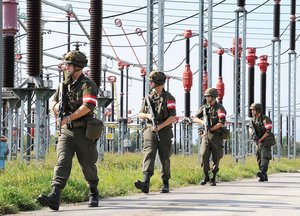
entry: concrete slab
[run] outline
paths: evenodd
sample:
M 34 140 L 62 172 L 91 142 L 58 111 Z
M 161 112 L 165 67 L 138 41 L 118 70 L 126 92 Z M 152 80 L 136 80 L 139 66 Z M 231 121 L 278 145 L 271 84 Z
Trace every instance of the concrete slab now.
M 131 196 L 111 198 L 101 200 L 99 208 L 88 208 L 86 203 L 82 203 L 73 205 L 62 205 L 57 213 L 46 208 L 38 211 L 22 212 L 17 215 L 26 215 L 49 216 L 55 215 L 78 216 L 103 215 L 118 216 L 122 215 L 131 216 L 153 216 L 157 215 L 172 216 L 245 216 L 255 216 L 259 215 L 268 216 L 300 216 L 300 173 L 280 173 L 269 176 L 269 182 L 258 182 L 257 179 L 250 179 L 232 182 L 219 182 L 216 187 L 208 186 L 193 186 L 182 188 L 174 189 L 168 194 L 162 194 L 155 192 L 150 192 L 149 195 L 139 194 Z

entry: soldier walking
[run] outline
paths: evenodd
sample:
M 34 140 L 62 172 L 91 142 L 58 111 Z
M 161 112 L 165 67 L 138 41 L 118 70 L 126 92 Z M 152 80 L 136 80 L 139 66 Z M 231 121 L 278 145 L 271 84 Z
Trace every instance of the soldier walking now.
M 267 174 L 269 162 L 272 158 L 271 146 L 275 145 L 275 139 L 274 135 L 271 130 L 272 128 L 272 122 L 269 117 L 263 114 L 262 113 L 263 108 L 261 104 L 259 103 L 253 103 L 250 107 L 250 108 L 252 114 L 252 118 L 250 124 L 250 128 L 249 128 L 251 136 L 253 140 L 256 144 L 256 156 L 259 168 L 260 171 L 257 173 L 257 177 L 259 177 L 259 181 L 261 182 L 268 181 L 268 177 Z
M 175 98 L 167 91 L 163 88 L 166 78 L 164 73 L 156 71 L 152 71 L 149 76 L 149 80 L 151 89 L 150 93 L 145 97 L 139 114 L 139 118 L 145 119 L 147 124 L 144 133 L 144 144 L 143 155 L 144 153 L 143 167 L 144 181 L 137 180 L 135 183 L 135 187 L 145 193 L 149 193 L 150 178 L 154 173 L 154 167 L 157 150 L 162 164 L 161 176 L 163 183 L 160 193 L 169 193 L 170 166 L 170 158 L 171 154 L 173 133 L 172 128 L 172 124 L 176 119 L 176 107 Z
M 54 169 L 54 176 L 51 183 L 52 191 L 49 195 L 40 195 L 37 199 L 42 206 L 47 206 L 53 210 L 59 210 L 61 191 L 65 187 L 70 175 L 72 164 L 72 160 L 75 153 L 80 164 L 82 171 L 90 189 L 88 206 L 93 207 L 98 206 L 99 196 L 97 187 L 98 183 L 97 168 L 95 164 L 97 160 L 98 154 L 96 147 L 96 141 L 86 137 L 86 122 L 93 118 L 93 111 L 96 105 L 97 99 L 98 88 L 96 84 L 82 73 L 82 69 L 87 65 L 87 58 L 82 52 L 76 51 L 72 51 L 64 55 L 65 74 L 67 78 L 61 86 L 63 88 L 58 88 L 55 94 L 51 105 L 52 111 L 56 117 L 61 116 L 60 124 L 61 128 L 61 134 L 60 134 L 57 146 L 57 153 L 58 161 Z
M 201 131 L 200 159 L 200 163 L 203 168 L 204 173 L 205 177 L 199 184 L 204 185 L 209 181 L 211 186 L 216 186 L 216 176 L 219 169 L 219 164 L 220 160 L 223 156 L 223 141 L 222 136 L 221 129 L 224 125 L 226 120 L 226 112 L 223 106 L 216 101 L 216 99 L 218 96 L 218 91 L 214 88 L 209 88 L 205 91 L 204 95 L 206 99 L 206 104 L 202 106 L 195 116 L 193 122 L 197 123 L 203 126 L 206 130 Z M 210 168 L 210 158 L 212 155 L 212 168 Z M 211 171 L 213 175 L 211 179 L 208 171 Z

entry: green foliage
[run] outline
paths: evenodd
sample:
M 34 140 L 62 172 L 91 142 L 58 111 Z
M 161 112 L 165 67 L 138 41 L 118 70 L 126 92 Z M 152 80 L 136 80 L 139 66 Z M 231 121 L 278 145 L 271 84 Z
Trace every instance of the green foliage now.
M 32 210 L 42 208 L 36 203 L 36 198 L 40 193 L 47 194 L 51 191 L 50 185 L 53 174 L 53 169 L 57 161 L 55 152 L 52 147 L 45 161 L 38 162 L 34 161 L 29 163 L 25 162 L 13 161 L 6 163 L 6 170 L 0 174 L 0 214 L 11 214 L 26 210 Z M 106 153 L 104 159 L 97 164 L 99 179 L 99 184 L 98 188 L 102 197 L 122 196 L 140 192 L 134 186 L 134 180 L 143 178 L 142 169 L 142 164 L 143 158 L 142 154 L 134 153 L 128 153 L 121 155 Z M 203 177 L 203 173 L 198 161 L 198 157 L 196 154 L 191 156 L 173 155 L 171 158 L 171 177 L 170 184 L 171 188 L 180 187 L 194 184 L 198 184 Z M 230 156 L 226 156 L 221 160 L 220 169 L 218 176 L 218 181 L 231 181 L 244 178 L 254 178 L 258 169 L 255 157 L 248 157 L 245 163 L 236 163 L 234 159 Z M 62 193 L 62 202 L 67 203 L 72 203 L 86 201 L 88 198 L 88 189 L 81 170 L 76 158 L 74 158 L 72 172 L 69 180 L 65 188 Z M 270 161 L 269 173 L 282 172 L 294 172 L 300 169 L 300 159 L 292 160 L 281 158 L 280 160 Z M 160 176 L 160 172 L 157 168 L 151 180 L 150 191 L 159 191 L 162 183 Z

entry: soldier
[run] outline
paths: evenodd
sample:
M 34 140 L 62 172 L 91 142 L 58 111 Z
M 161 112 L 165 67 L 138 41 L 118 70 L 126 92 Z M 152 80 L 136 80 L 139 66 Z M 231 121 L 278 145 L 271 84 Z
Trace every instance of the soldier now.
M 224 126 L 226 119 L 226 112 L 223 106 L 216 101 L 216 99 L 218 96 L 218 91 L 214 88 L 209 88 L 205 91 L 204 95 L 206 99 L 206 104 L 202 106 L 195 116 L 193 122 L 200 124 L 204 127 L 206 124 L 207 131 L 202 130 L 201 134 L 200 157 L 200 163 L 203 168 L 204 173 L 205 177 L 199 184 L 204 185 L 209 181 L 211 186 L 216 186 L 216 175 L 219 170 L 219 164 L 220 160 L 223 156 L 223 141 L 221 132 L 221 128 Z M 210 156 L 212 156 L 213 165 L 211 170 L 210 167 Z M 210 169 L 214 176 L 210 179 L 209 173 Z
M 144 154 L 143 169 L 144 179 L 143 181 L 137 180 L 135 183 L 135 187 L 145 193 L 149 193 L 150 178 L 154 173 L 154 166 L 157 150 L 162 164 L 161 176 L 163 183 L 160 193 L 169 193 L 170 165 L 170 160 L 172 140 L 173 137 L 172 124 L 176 119 L 176 107 L 175 98 L 167 91 L 163 88 L 166 78 L 163 72 L 152 71 L 149 76 L 149 80 L 151 89 L 150 94 L 146 96 L 149 99 L 147 104 L 147 98 L 144 99 L 139 115 L 140 118 L 145 119 L 147 124 L 144 133 Z M 153 126 L 151 119 L 155 120 L 156 127 Z M 152 109 L 154 116 L 150 114 L 150 109 Z
M 274 135 L 271 131 L 272 127 L 272 121 L 267 116 L 262 114 L 262 112 L 263 108 L 261 104 L 257 103 L 253 103 L 250 107 L 251 113 L 252 113 L 252 117 L 249 130 L 250 130 L 250 134 L 252 134 L 252 138 L 256 144 L 257 146 L 256 156 L 260 172 L 257 173 L 257 177 L 259 177 L 259 181 L 261 182 L 268 181 L 267 171 L 268 171 L 269 160 L 272 160 L 271 146 L 275 145 L 275 140 Z
M 82 73 L 82 69 L 87 65 L 87 58 L 82 52 L 76 51 L 71 51 L 64 55 L 65 75 L 66 79 L 64 82 L 63 88 L 65 93 L 60 98 L 59 96 L 62 89 L 59 87 L 54 95 L 52 103 L 52 111 L 58 118 L 59 112 L 63 112 L 63 117 L 60 123 L 61 127 L 61 133 L 58 140 L 57 149 L 58 162 L 54 169 L 54 176 L 51 183 L 52 191 L 49 195 L 40 195 L 37 199 L 42 206 L 47 206 L 53 210 L 59 210 L 61 191 L 65 186 L 70 175 L 73 157 L 75 153 L 80 164 L 82 171 L 90 189 L 88 206 L 93 207 L 98 207 L 99 197 L 97 186 L 98 184 L 97 168 L 95 164 L 97 160 L 98 155 L 96 147 L 96 141 L 86 137 L 86 122 L 93 118 L 93 111 L 96 105 L 97 99 L 98 88 L 96 84 Z M 63 110 L 58 109 L 63 101 Z

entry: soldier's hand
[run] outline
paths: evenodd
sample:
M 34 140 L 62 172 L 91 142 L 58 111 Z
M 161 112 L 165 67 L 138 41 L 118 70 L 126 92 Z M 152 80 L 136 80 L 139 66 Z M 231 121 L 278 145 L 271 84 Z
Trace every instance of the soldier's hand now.
M 147 115 L 147 119 L 151 120 L 152 116 L 151 114 L 145 114 Z
M 56 117 L 58 117 L 59 113 L 60 102 L 52 102 L 52 106 L 50 107 L 52 107 L 50 111 L 52 112 L 50 113 Z

